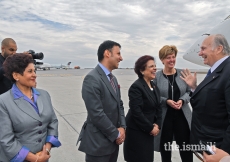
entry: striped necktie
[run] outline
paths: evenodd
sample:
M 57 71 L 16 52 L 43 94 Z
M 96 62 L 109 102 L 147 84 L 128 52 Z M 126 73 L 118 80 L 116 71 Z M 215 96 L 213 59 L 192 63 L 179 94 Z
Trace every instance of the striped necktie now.
M 112 73 L 108 74 L 108 77 L 109 75 L 111 85 L 115 92 L 116 94 L 116 87 L 114 81 L 114 77 Z

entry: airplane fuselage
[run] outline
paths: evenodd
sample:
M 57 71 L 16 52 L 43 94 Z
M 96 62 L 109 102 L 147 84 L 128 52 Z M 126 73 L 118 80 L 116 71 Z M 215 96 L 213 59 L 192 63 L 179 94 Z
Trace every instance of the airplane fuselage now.
M 208 35 L 215 34 L 220 34 L 224 35 L 228 42 L 229 44 L 230 42 L 230 16 L 224 20 L 224 21 L 217 25 L 209 31 L 201 36 L 185 53 L 183 56 L 184 59 L 188 61 L 199 65 L 206 66 L 208 66 L 203 63 L 203 58 L 199 56 L 200 48 L 201 45 L 203 41 Z

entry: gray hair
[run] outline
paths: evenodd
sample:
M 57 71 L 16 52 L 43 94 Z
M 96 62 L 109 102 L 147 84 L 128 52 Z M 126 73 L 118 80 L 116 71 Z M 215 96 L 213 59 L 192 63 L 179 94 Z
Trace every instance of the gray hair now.
M 226 39 L 223 35 L 219 34 L 215 34 L 217 35 L 212 35 L 214 36 L 213 41 L 212 47 L 213 49 L 221 45 L 222 47 L 223 45 L 223 53 L 226 55 L 230 55 L 230 48 L 228 43 Z

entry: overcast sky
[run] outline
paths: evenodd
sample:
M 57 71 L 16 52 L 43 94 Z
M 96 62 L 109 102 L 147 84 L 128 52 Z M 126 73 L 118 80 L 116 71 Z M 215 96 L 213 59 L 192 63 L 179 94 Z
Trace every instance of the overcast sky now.
M 176 45 L 179 51 L 176 67 L 179 68 L 202 68 L 202 67 L 188 62 L 182 58 L 185 51 L 204 33 L 208 31 L 214 26 L 224 20 L 230 13 L 230 0 L 207 1 L 185 0 L 119 0 L 50 0 L 0 0 L 0 38 L 1 40 L 7 37 L 11 37 L 17 42 L 18 48 L 18 53 L 32 49 L 36 52 L 43 52 L 45 56 L 43 62 L 54 64 L 66 64 L 70 61 L 72 62 L 71 66 L 79 65 L 82 68 L 91 67 L 95 67 L 97 63 L 97 50 L 99 45 L 105 40 L 112 40 L 120 43 L 122 47 L 121 52 L 124 60 L 120 63 L 120 67 L 125 68 L 134 66 L 134 62 L 142 55 L 152 55 L 157 58 L 157 67 L 163 67 L 161 62 L 158 58 L 158 52 L 161 47 L 165 45 Z

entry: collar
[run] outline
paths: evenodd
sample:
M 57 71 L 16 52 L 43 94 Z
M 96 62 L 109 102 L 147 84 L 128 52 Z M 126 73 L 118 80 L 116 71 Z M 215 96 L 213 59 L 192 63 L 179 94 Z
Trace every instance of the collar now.
M 16 85 L 15 82 L 12 87 L 12 92 L 15 100 L 16 99 L 21 98 L 21 97 L 25 97 L 25 96 Z M 36 89 L 32 87 L 32 91 L 34 95 L 40 95 L 40 94 Z
M 103 65 L 100 63 L 97 64 L 102 68 L 102 69 L 108 78 L 110 78 L 108 76 L 111 72 Z
M 215 62 L 213 66 L 211 68 L 211 73 L 225 60 L 230 56 L 226 56 L 222 58 Z

